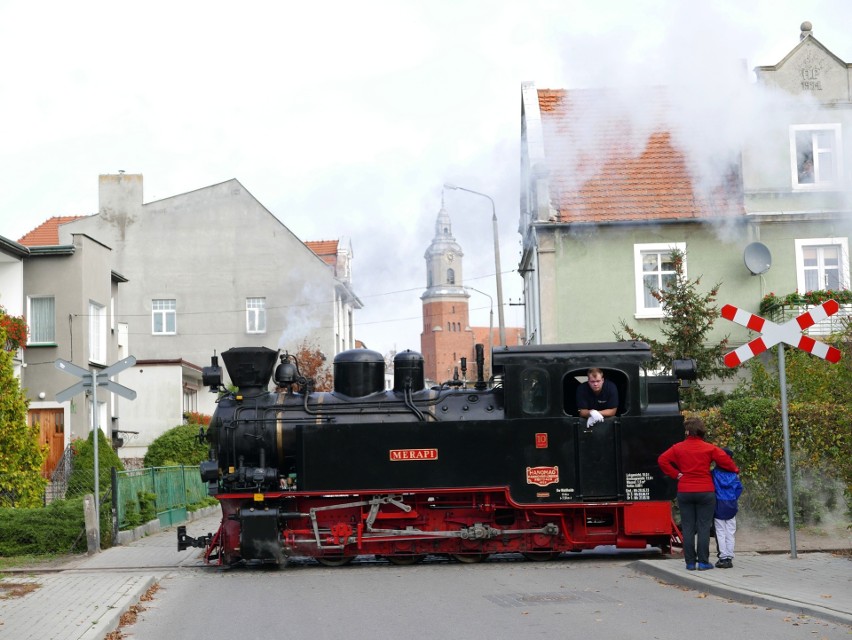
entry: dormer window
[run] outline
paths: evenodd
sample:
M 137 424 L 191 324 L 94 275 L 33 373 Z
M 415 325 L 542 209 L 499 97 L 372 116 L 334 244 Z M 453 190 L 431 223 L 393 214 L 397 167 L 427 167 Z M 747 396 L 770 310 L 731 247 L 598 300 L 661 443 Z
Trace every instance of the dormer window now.
M 836 185 L 842 175 L 841 132 L 840 124 L 818 124 L 813 125 L 792 125 L 790 131 L 792 185 L 795 190 L 804 190 Z

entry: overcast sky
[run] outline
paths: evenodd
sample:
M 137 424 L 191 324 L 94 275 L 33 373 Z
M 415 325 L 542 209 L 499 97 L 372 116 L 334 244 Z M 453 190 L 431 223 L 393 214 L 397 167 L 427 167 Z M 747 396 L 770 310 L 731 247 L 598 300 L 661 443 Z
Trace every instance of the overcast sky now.
M 445 181 L 492 195 L 498 210 L 506 326 L 523 326 L 520 302 L 518 207 L 521 82 L 532 81 L 540 88 L 606 87 L 627 84 L 667 84 L 687 78 L 708 91 L 707 101 L 721 93 L 713 88 L 743 59 L 747 68 L 775 64 L 799 42 L 800 23 L 811 20 L 815 37 L 843 60 L 852 63 L 852 3 L 847 0 L 716 0 L 712 2 L 619 0 L 531 0 L 504 2 L 465 0 L 327 2 L 150 0 L 145 3 L 0 1 L 0 146 L 0 235 L 15 241 L 51 216 L 96 214 L 99 173 L 143 173 L 145 203 L 235 178 L 303 241 L 349 238 L 354 251 L 353 286 L 365 306 L 356 316 L 356 337 L 380 352 L 419 348 L 421 300 L 426 281 L 423 255 L 432 238 Z M 465 283 L 496 298 L 490 202 L 483 198 L 452 190 L 444 195 L 456 238 L 465 252 Z M 488 326 L 488 297 L 472 292 L 472 324 Z

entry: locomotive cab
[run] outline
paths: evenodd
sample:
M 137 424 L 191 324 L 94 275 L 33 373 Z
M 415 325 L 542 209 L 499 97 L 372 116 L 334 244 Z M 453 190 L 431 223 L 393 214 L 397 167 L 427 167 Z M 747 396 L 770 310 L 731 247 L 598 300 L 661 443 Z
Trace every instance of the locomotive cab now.
M 593 367 L 603 369 L 605 378 L 615 383 L 619 394 L 618 416 L 639 414 L 645 404 L 644 366 L 651 357 L 649 345 L 639 342 L 544 346 L 532 345 L 494 350 L 493 357 L 495 374 L 502 375 L 504 387 L 518 389 L 518 393 L 506 395 L 507 418 L 518 418 L 526 416 L 553 417 L 579 416 L 576 401 L 576 390 L 586 379 L 586 371 Z
M 562 396 L 565 413 L 572 416 L 579 416 L 576 400 L 577 389 L 587 381 L 587 368 L 582 368 L 575 371 L 568 371 L 563 378 L 563 391 Z M 616 415 L 620 416 L 626 413 L 630 408 L 629 377 L 623 370 L 601 367 L 605 379 L 611 381 L 615 384 L 618 391 L 619 404 Z

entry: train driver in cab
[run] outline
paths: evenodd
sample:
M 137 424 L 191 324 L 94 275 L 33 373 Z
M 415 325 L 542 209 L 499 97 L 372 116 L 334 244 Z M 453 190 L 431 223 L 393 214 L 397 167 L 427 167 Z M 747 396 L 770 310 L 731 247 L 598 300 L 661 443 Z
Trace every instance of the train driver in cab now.
M 606 418 L 615 416 L 619 405 L 618 389 L 614 383 L 604 378 L 603 370 L 596 368 L 590 368 L 587 372 L 588 381 L 578 386 L 576 394 L 576 403 L 580 417 L 588 418 L 587 423 L 589 427 L 598 422 L 602 421 Z

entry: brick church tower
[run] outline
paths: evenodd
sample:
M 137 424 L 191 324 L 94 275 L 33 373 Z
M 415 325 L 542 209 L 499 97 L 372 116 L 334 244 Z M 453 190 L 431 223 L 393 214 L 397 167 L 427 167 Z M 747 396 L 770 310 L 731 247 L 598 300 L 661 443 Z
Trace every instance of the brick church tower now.
M 421 335 L 421 352 L 424 358 L 425 376 L 430 381 L 439 383 L 452 379 L 461 357 L 468 358 L 468 378 L 474 369 L 474 364 L 471 358 L 473 351 L 474 335 L 469 322 L 469 295 L 463 286 L 462 251 L 452 234 L 450 217 L 443 205 L 437 216 L 434 237 L 424 256 L 427 270 L 427 289 L 421 296 L 423 307 L 423 331 Z

